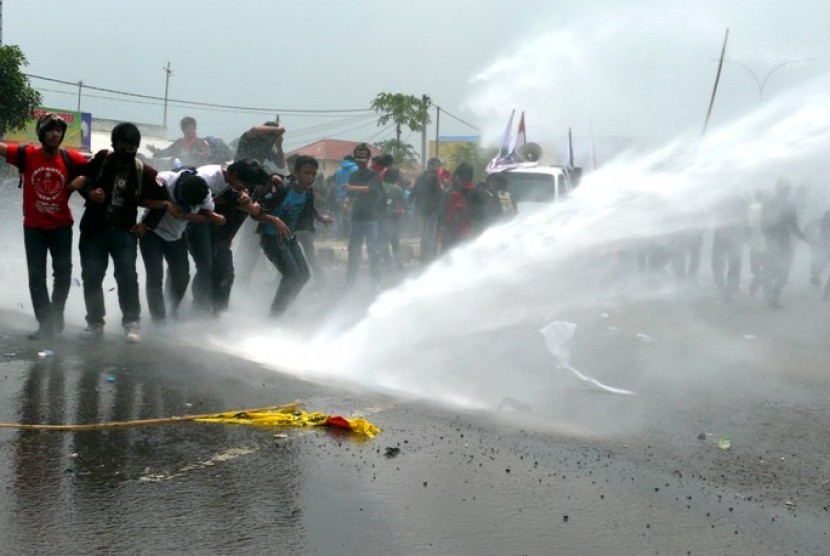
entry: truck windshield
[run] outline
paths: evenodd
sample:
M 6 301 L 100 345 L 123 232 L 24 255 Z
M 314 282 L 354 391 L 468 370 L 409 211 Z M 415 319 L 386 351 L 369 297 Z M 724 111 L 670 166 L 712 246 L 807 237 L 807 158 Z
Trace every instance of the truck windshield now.
M 505 174 L 507 178 L 507 188 L 515 202 L 548 203 L 556 200 L 556 191 L 555 176 L 547 174 L 521 173 L 511 173 L 509 172 Z

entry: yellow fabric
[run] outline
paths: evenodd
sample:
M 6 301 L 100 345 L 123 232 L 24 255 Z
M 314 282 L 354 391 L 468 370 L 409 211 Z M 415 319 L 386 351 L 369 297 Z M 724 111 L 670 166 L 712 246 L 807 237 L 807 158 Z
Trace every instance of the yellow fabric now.
M 366 435 L 370 438 L 374 438 L 380 431 L 378 427 L 367 420 L 359 417 L 358 418 L 346 419 L 350 426 L 350 430 Z
M 330 425 L 329 420 L 332 416 L 319 412 L 307 412 L 302 410 L 294 411 L 271 411 L 231 412 L 221 413 L 208 417 L 196 419 L 197 422 L 233 424 L 243 424 L 262 427 L 291 426 L 303 427 L 308 426 L 325 426 Z M 342 418 L 349 426 L 349 430 L 373 438 L 381 431 L 378 427 L 363 418 L 356 418 L 350 419 Z

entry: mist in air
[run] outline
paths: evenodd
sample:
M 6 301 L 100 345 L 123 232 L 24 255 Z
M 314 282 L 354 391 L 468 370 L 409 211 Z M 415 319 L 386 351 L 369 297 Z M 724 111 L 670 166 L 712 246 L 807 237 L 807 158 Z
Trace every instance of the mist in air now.
M 758 189 L 770 188 L 781 175 L 802 184 L 827 174 L 824 154 L 830 146 L 830 106 L 825 92 L 830 80 L 825 77 L 782 95 L 741 119 L 714 129 L 703 138 L 697 133 L 686 134 L 645 156 L 621 157 L 587 175 L 569 200 L 490 229 L 472 243 L 458 248 L 403 284 L 378 296 L 364 315 L 346 317 L 336 310 L 321 320 L 314 334 L 292 335 L 290 328 L 245 334 L 230 342 L 229 348 L 246 357 L 313 380 L 344 382 L 353 386 L 460 408 L 495 411 L 514 406 L 530 410 L 536 417 L 557 420 L 565 417 L 560 411 L 580 399 L 607 412 L 607 424 L 622 425 L 615 411 L 625 412 L 626 404 L 647 404 L 656 382 L 666 386 L 666 377 L 646 372 L 615 373 L 612 352 L 601 369 L 579 368 L 602 382 L 641 393 L 636 401 L 600 398 L 558 370 L 538 331 L 554 320 L 574 321 L 619 314 L 656 301 L 670 306 L 679 299 L 714 296 L 714 289 L 691 292 L 676 287 L 671 279 L 656 284 L 642 281 L 620 262 L 622 255 L 677 234 L 709 226 L 711 214 L 737 195 L 748 202 Z M 583 351 L 602 348 L 608 338 L 582 336 Z M 701 348 L 717 356 L 719 349 L 735 351 L 717 337 Z M 699 280 L 708 284 L 711 279 L 705 247 Z M 682 326 L 706 327 L 706 323 L 687 320 Z M 816 208 L 827 204 L 823 197 L 816 200 Z M 637 329 L 627 330 L 633 338 Z
M 301 295 L 293 318 L 285 322 L 266 320 L 263 300 L 235 290 L 231 312 L 218 322 L 189 321 L 165 331 L 167 341 L 222 350 L 301 378 L 436 403 L 448 408 L 496 412 L 515 406 L 543 420 L 563 420 L 563 408 L 595 404 L 618 427 L 617 411 L 637 420 L 627 409 L 648 404 L 655 382 L 671 387 L 653 368 L 616 373 L 613 356 L 600 367 L 579 354 L 602 349 L 608 339 L 576 331 L 582 347 L 575 355 L 573 366 L 605 383 L 637 392 L 636 398 L 599 397 L 557 369 L 538 331 L 555 320 L 579 322 L 622 313 L 653 302 L 669 304 L 690 294 L 667 281 L 657 285 L 641 281 L 620 263 L 621 256 L 643 245 L 710 224 L 707 215 L 736 195 L 747 200 L 785 175 L 796 184 L 819 184 L 828 171 L 825 153 L 830 149 L 830 76 L 821 76 L 784 90 L 762 103 L 753 101 L 725 113 L 717 102 L 714 121 L 705 138 L 700 135 L 715 69 L 724 30 L 705 17 L 690 18 L 688 33 L 678 34 L 657 16 L 612 12 L 596 15 L 588 33 L 568 27 L 530 40 L 472 76 L 468 106 L 484 125 L 484 137 L 496 141 L 512 108 L 527 112 L 529 139 L 557 148 L 568 127 L 580 129 L 580 133 L 648 139 L 649 148 L 602 158 L 600 168 L 585 175 L 567 202 L 554 204 L 491 229 L 379 296 L 364 309 L 342 302 L 324 313 L 304 314 Z M 6 217 L 6 237 L 21 239 L 4 242 L 2 303 L 30 317 L 19 215 Z M 83 321 L 82 291 L 75 286 L 67 307 L 67 323 Z M 106 292 L 110 323 L 118 322 L 115 292 Z M 709 281 L 708 258 L 704 253 L 700 281 Z M 678 56 L 662 59 L 667 44 L 678 46 Z M 817 196 L 814 208 L 824 210 L 828 198 Z M 718 341 L 701 349 L 721 350 Z

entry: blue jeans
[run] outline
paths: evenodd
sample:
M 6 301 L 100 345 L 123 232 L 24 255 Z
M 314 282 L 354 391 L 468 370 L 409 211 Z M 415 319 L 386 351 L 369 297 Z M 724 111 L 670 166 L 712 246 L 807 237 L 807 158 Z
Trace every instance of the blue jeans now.
M 89 325 L 103 325 L 106 312 L 103 291 L 103 281 L 107 270 L 109 258 L 112 258 L 120 308 L 122 313 L 122 325 L 126 327 L 137 324 L 140 318 L 140 308 L 138 279 L 136 269 L 137 241 L 127 229 L 108 227 L 91 234 L 82 234 L 79 243 L 85 304 L 87 313 L 86 320 Z
M 271 306 L 271 315 L 277 315 L 282 314 L 296 297 L 311 277 L 309 267 L 296 235 L 285 241 L 273 236 L 262 234 L 260 238 L 260 245 L 267 258 L 277 269 L 281 275 L 281 279 Z
M 41 326 L 56 326 L 58 332 L 62 331 L 63 313 L 71 284 L 72 264 L 72 248 L 73 226 L 69 225 L 54 229 L 39 229 L 24 227 L 24 241 L 28 271 L 29 290 L 36 318 Z M 53 285 L 51 300 L 47 284 L 47 251 L 52 257 Z
M 194 304 L 197 308 L 208 311 L 212 306 L 211 296 L 212 288 L 212 250 L 209 223 L 201 223 L 189 222 L 185 232 L 187 248 L 193 258 L 196 269 L 192 284 L 192 292 Z
M 379 249 L 379 225 L 377 220 L 352 220 L 348 246 L 348 262 L 346 280 L 347 286 L 354 283 L 360 262 L 363 242 L 365 238 L 369 262 L 370 276 L 375 285 L 379 285 L 381 279 Z
M 171 310 L 174 316 L 183 298 L 190 280 L 188 254 L 185 237 L 172 241 L 167 241 L 163 239 L 153 231 L 148 231 L 140 241 L 141 253 L 146 272 L 146 284 L 145 288 L 149 311 L 154 321 L 164 321 L 166 317 L 165 299 L 163 286 L 164 278 L 164 261 L 168 265 L 167 281 Z
M 393 270 L 393 263 L 396 270 L 403 270 L 404 254 L 401 249 L 400 241 L 402 220 L 402 216 L 396 215 L 386 215 L 381 222 L 379 234 L 381 260 L 384 266 L 384 270 Z

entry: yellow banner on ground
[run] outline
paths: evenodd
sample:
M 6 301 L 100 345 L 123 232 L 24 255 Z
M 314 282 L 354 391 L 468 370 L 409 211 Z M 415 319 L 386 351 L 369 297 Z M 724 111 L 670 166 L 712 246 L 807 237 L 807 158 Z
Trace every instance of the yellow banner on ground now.
M 220 413 L 212 416 L 194 419 L 198 422 L 232 424 L 242 424 L 263 427 L 292 426 L 300 427 L 311 426 L 324 426 L 349 430 L 373 438 L 380 432 L 379 428 L 367 420 L 361 417 L 349 419 L 341 416 L 329 415 L 319 412 L 307 412 L 303 410 L 291 411 L 266 410 L 249 411 Z

